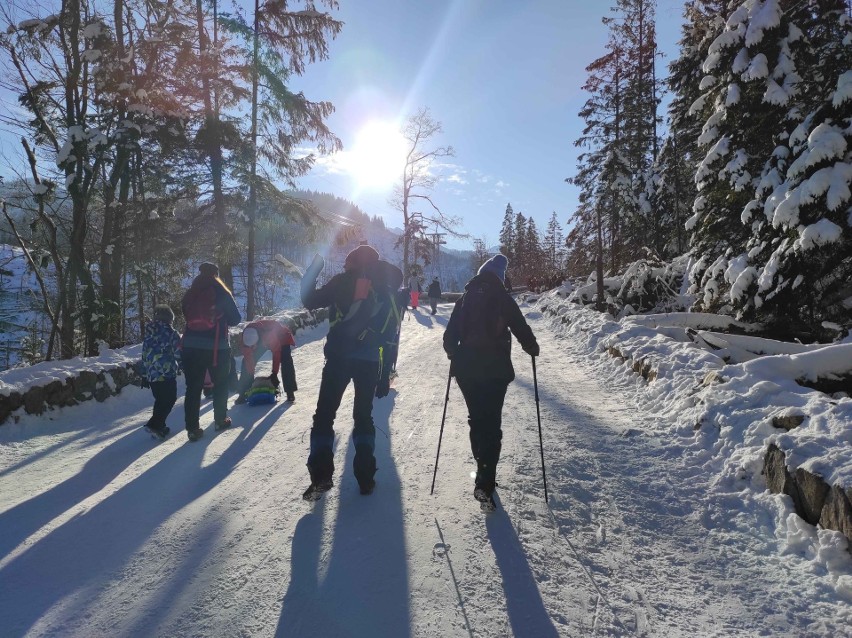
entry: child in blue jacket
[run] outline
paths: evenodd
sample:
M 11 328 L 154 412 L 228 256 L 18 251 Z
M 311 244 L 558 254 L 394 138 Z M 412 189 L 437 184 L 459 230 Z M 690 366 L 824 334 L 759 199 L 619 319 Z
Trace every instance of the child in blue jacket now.
M 143 368 L 154 398 L 153 415 L 143 428 L 159 440 L 164 440 L 170 431 L 166 424 L 166 420 L 176 401 L 177 395 L 177 387 L 176 378 L 180 370 L 180 335 L 172 326 L 174 314 L 168 305 L 159 305 L 154 308 L 153 321 L 146 326 L 142 356 Z

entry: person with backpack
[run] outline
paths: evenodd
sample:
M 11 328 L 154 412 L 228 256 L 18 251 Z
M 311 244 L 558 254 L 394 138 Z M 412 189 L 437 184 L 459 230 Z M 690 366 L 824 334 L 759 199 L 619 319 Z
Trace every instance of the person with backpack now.
M 184 405 L 187 436 L 190 441 L 197 441 L 204 435 L 199 423 L 200 402 L 206 371 L 210 371 L 213 383 L 213 408 L 215 429 L 220 430 L 231 426 L 231 420 L 227 414 L 228 382 L 231 365 L 231 356 L 228 327 L 237 325 L 241 320 L 241 316 L 231 292 L 219 277 L 218 267 L 211 263 L 201 263 L 197 276 L 182 300 L 182 307 L 186 324 L 182 340 L 182 359 L 186 382 L 186 392 Z
M 236 404 L 246 403 L 246 395 L 255 379 L 256 362 L 269 350 L 272 354 L 272 373 L 268 379 L 277 391 L 281 384 L 278 375 L 280 369 L 287 401 L 291 403 L 295 401 L 294 393 L 297 389 L 295 370 L 290 347 L 295 345 L 295 340 L 289 328 L 275 319 L 260 319 L 247 324 L 244 328 L 241 337 L 243 359 L 242 363 Z
M 499 254 L 486 261 L 465 287 L 465 292 L 455 305 L 443 337 L 443 346 L 451 363 L 450 374 L 455 377 L 468 407 L 471 450 L 477 466 L 473 496 L 485 506 L 494 507 L 493 492 L 496 486 L 496 468 L 500 457 L 502 436 L 501 422 L 502 408 L 508 386 L 515 376 L 511 358 L 511 331 L 526 352 L 535 358 L 539 353 L 539 346 L 518 305 L 505 289 L 504 282 L 508 261 L 504 255 Z
M 354 386 L 354 426 L 352 438 L 355 448 L 353 470 L 362 495 L 372 494 L 375 484 L 375 430 L 372 417 L 372 403 L 385 364 L 385 350 L 398 329 L 393 293 L 402 282 L 402 273 L 395 266 L 380 260 L 378 252 L 369 245 L 360 245 L 346 256 L 343 273 L 333 276 L 322 288 L 316 289 L 316 280 L 325 263 L 318 254 L 302 279 L 301 297 L 304 307 L 310 309 L 329 308 L 329 330 L 324 348 L 325 364 L 323 368 L 317 406 L 310 435 L 310 451 L 307 463 L 311 484 L 302 496 L 306 500 L 316 500 L 333 486 L 334 465 L 333 461 L 334 421 L 344 393 L 351 380 Z
M 153 414 L 143 428 L 161 442 L 168 436 L 170 429 L 166 424 L 166 419 L 170 413 L 177 399 L 177 387 L 176 378 L 180 371 L 181 362 L 180 345 L 180 335 L 172 326 L 175 315 L 168 305 L 157 305 L 154 309 L 152 322 L 146 326 L 142 349 L 142 362 L 145 376 L 154 398 Z
M 435 316 L 437 309 L 437 305 L 441 296 L 441 288 L 438 277 L 436 276 L 428 287 L 427 292 L 431 309 L 431 314 Z

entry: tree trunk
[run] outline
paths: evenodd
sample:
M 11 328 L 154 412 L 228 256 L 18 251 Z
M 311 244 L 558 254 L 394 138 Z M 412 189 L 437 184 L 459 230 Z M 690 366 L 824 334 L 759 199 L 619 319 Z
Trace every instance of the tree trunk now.
M 247 267 L 246 274 L 247 278 L 246 287 L 246 313 L 248 321 L 255 317 L 255 240 L 255 228 L 257 209 L 257 189 L 256 185 L 257 163 L 257 138 L 258 94 L 259 14 L 260 13 L 259 0 L 255 0 L 254 19 L 252 73 L 251 136 L 251 166 L 249 190 L 248 233 Z
M 205 126 L 207 130 L 207 146 L 206 153 L 209 157 L 213 190 L 214 222 L 219 235 L 217 243 L 216 259 L 220 276 L 227 286 L 233 290 L 233 262 L 229 245 L 223 184 L 224 162 L 220 136 L 219 120 L 213 106 L 213 101 L 209 75 L 206 69 L 201 72 L 205 117 Z M 202 0 L 196 0 L 196 13 L 199 38 L 199 48 L 203 57 L 208 51 L 208 41 L 204 25 L 204 17 Z

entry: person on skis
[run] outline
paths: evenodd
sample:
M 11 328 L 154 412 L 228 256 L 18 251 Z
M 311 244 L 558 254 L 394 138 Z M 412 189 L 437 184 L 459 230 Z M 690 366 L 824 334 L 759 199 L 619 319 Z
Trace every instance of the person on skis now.
M 297 388 L 295 369 L 290 348 L 296 344 L 290 328 L 273 319 L 259 319 L 246 325 L 241 336 L 241 347 L 243 358 L 240 375 L 238 394 L 235 404 L 243 404 L 246 400 L 246 393 L 251 387 L 255 379 L 255 370 L 257 362 L 268 350 L 272 352 L 272 372 L 269 379 L 273 387 L 277 390 L 281 384 L 278 377 L 279 368 L 288 403 L 294 401 Z
M 427 292 L 431 309 L 431 314 L 435 316 L 437 309 L 437 305 L 441 296 L 441 286 L 438 277 L 436 276 L 428 287 Z
M 383 366 L 384 345 L 381 335 L 389 332 L 395 334 L 398 328 L 387 308 L 393 301 L 392 293 L 402 282 L 402 274 L 396 267 L 380 260 L 378 252 L 369 245 L 360 245 L 346 256 L 343 273 L 334 276 L 322 288 L 316 289 L 316 280 L 325 263 L 320 256 L 316 257 L 302 280 L 301 299 L 306 309 L 328 308 L 330 325 L 324 348 L 325 364 L 323 368 L 316 410 L 310 435 L 310 451 L 307 463 L 311 484 L 302 497 L 314 501 L 333 486 L 334 464 L 333 460 L 334 420 L 344 392 L 351 381 L 354 386 L 354 427 L 352 439 L 355 447 L 353 469 L 362 494 L 371 494 L 375 485 L 376 460 L 374 455 L 375 431 L 372 415 L 372 405 Z
M 503 404 L 508 385 L 515 377 L 511 356 L 511 332 L 517 338 L 525 352 L 534 357 L 539 355 L 539 346 L 519 307 L 503 286 L 508 261 L 504 255 L 499 254 L 486 261 L 465 287 L 465 292 L 455 305 L 443 337 L 443 346 L 451 363 L 450 375 L 455 377 L 468 407 L 471 450 L 477 466 L 473 496 L 480 502 L 494 508 L 493 493 L 496 486 L 496 470 L 500 455 L 502 438 L 501 419 Z
M 213 406 L 215 429 L 219 430 L 231 426 L 231 420 L 227 414 L 228 382 L 231 365 L 231 356 L 228 327 L 237 325 L 241 321 L 241 316 L 231 292 L 219 277 L 218 267 L 214 264 L 205 262 L 200 265 L 199 272 L 181 302 L 186 325 L 182 340 L 182 361 L 186 382 L 186 392 L 184 404 L 186 430 L 189 441 L 197 441 L 204 435 L 199 423 L 200 402 L 206 371 L 210 371 L 213 383 Z

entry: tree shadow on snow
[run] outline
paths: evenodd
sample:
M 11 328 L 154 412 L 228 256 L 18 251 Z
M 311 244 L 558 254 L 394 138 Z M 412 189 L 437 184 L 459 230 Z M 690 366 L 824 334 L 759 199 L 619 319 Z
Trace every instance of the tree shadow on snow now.
M 215 461 L 202 466 L 207 446 L 214 437 L 212 426 L 206 429 L 205 438 L 193 443 L 187 442 L 170 452 L 167 456 L 96 505 L 53 530 L 0 570 L 0 580 L 7 585 L 3 594 L 4 626 L 11 636 L 24 634 L 47 612 L 63 601 L 75 600 L 63 608 L 63 615 L 75 618 L 96 599 L 100 586 L 120 576 L 123 569 L 159 526 L 222 482 L 257 444 L 280 417 L 282 410 L 273 408 L 251 428 L 235 429 L 239 435 Z M 210 545 L 202 541 L 214 535 L 202 534 L 185 539 L 186 548 L 181 565 L 170 565 L 169 577 L 152 595 L 143 614 L 157 613 L 179 589 L 193 586 L 187 570 L 203 561 Z M 98 462 L 110 467 L 106 449 Z M 204 524 L 211 530 L 219 525 L 215 521 Z
M 336 469 L 339 494 L 337 517 L 334 524 L 331 550 L 324 570 L 320 567 L 320 546 L 322 537 L 325 499 L 299 521 L 293 539 L 291 580 L 284 599 L 276 636 L 324 637 L 335 636 L 365 637 L 390 636 L 404 638 L 411 635 L 410 621 L 407 555 L 403 522 L 401 482 L 391 455 L 391 437 L 390 416 L 394 406 L 396 391 L 392 389 L 387 398 L 374 400 L 373 417 L 377 432 L 375 456 L 377 461 L 376 487 L 373 495 L 361 496 L 352 469 L 354 446 L 349 442 L 345 463 Z M 351 427 L 351 420 L 338 419 L 338 433 L 344 427 Z M 324 577 L 320 582 L 317 573 L 324 572 Z
M 538 638 L 557 637 L 558 633 L 549 616 L 543 602 L 533 573 L 511 521 L 499 502 L 499 496 L 495 494 L 499 509 L 495 513 L 487 515 L 486 522 L 487 534 L 501 574 L 509 619 L 513 636 L 534 636 Z

